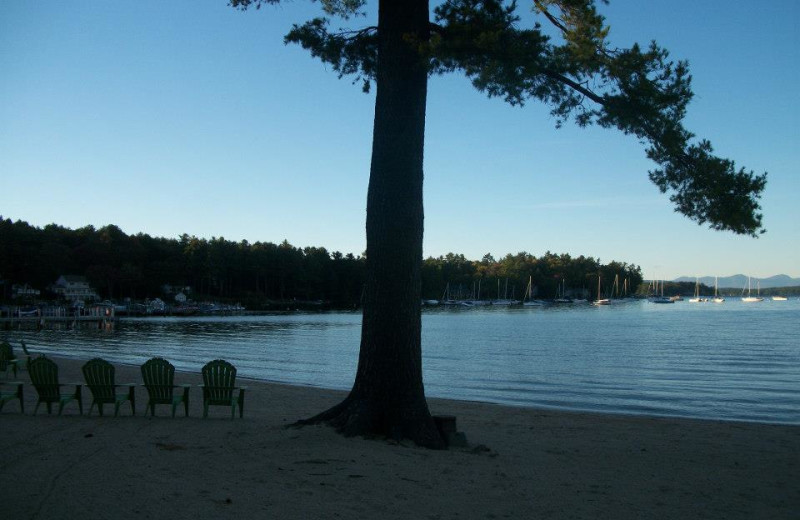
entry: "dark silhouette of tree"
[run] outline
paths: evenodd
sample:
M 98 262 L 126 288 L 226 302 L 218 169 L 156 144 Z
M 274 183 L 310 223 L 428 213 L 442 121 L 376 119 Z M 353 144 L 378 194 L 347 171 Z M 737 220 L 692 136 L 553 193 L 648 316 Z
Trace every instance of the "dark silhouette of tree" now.
M 615 127 L 645 143 L 647 156 L 659 166 L 648 174 L 662 193 L 669 193 L 677 211 L 710 228 L 754 235 L 762 228 L 758 200 L 767 178 L 741 169 L 737 171 L 732 161 L 713 156 L 709 141 L 698 141 L 681 125 L 691 93 L 687 62 L 669 62 L 667 52 L 654 42 L 647 48 L 612 49 L 607 41 L 608 29 L 593 0 L 533 0 L 534 12 L 559 32 L 562 40 L 555 43 L 538 25 L 521 29 L 516 3 L 497 0 L 447 0 L 430 12 L 428 0 L 378 0 L 378 26 L 330 31 L 330 18 L 350 19 L 363 13 L 366 0 L 321 0 L 322 16 L 293 27 L 284 40 L 301 45 L 342 75 L 354 75 L 367 90 L 372 82 L 377 86 L 366 225 L 367 245 L 366 281 L 359 363 L 353 389 L 342 403 L 305 422 L 328 422 L 345 434 L 376 434 L 411 439 L 423 446 L 444 446 L 429 413 L 422 384 L 420 307 L 423 219 L 422 194 L 422 167 L 428 75 L 458 72 L 465 74 L 477 89 L 516 105 L 534 99 L 548 104 L 559 125 L 571 117 L 580 125 Z M 232 6 L 242 9 L 277 3 L 281 0 L 229 0 Z

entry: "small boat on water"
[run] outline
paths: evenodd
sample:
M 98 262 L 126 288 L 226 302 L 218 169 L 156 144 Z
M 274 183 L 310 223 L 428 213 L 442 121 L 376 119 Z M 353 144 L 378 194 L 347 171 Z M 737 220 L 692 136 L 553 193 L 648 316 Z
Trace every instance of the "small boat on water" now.
M 669 304 L 676 303 L 674 302 L 676 301 L 669 297 L 659 296 L 655 296 L 648 299 L 649 302 L 657 304 Z
M 603 305 L 610 305 L 611 303 L 610 299 L 606 298 L 601 298 L 601 278 L 598 274 L 598 282 L 597 299 L 591 303 L 594 305 L 600 306 Z
M 770 298 L 774 301 L 787 301 L 788 298 L 783 296 L 773 296 Z
M 657 304 L 673 304 L 676 300 L 671 297 L 665 297 L 663 294 L 663 282 L 661 282 L 661 296 L 655 294 L 658 289 L 658 281 L 656 281 L 654 285 L 654 294 L 648 298 L 649 302 Z
M 696 277 L 696 281 L 695 288 L 694 297 L 690 299 L 689 300 L 690 303 L 698 303 L 707 302 L 709 298 L 702 297 L 700 296 L 699 291 L 699 278 Z
M 761 282 L 757 281 L 757 296 L 755 297 L 751 296 L 751 280 L 749 276 L 748 278 L 747 293 L 746 297 L 742 296 L 741 300 L 746 303 L 759 302 L 763 301 L 763 299 L 760 295 L 760 283 Z M 742 294 L 744 294 L 744 290 L 743 288 Z
M 714 296 L 712 300 L 715 303 L 722 303 L 726 300 L 724 298 L 718 295 L 718 277 L 715 277 L 715 287 Z
M 572 304 L 573 300 L 565 296 L 566 292 L 565 287 L 565 280 L 562 276 L 562 280 L 557 289 L 557 297 L 553 301 L 553 303 L 558 304 Z
M 544 306 L 544 302 L 540 300 L 532 298 L 533 289 L 532 282 L 532 276 L 529 276 L 529 281 L 525 293 L 522 304 L 527 307 L 535 307 Z
M 503 295 L 503 298 L 500 298 L 500 282 L 498 278 L 497 285 L 498 298 L 491 301 L 491 304 L 497 306 L 509 306 L 516 305 L 522 302 L 514 299 L 512 293 L 512 298 L 508 299 L 508 278 L 506 278 L 505 283 L 505 287 Z M 529 283 L 530 286 L 530 280 Z

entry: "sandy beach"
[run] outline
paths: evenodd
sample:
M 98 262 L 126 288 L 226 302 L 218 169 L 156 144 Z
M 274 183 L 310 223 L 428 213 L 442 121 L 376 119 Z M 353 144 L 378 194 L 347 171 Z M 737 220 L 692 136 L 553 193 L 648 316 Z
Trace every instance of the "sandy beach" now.
M 229 409 L 216 408 L 203 420 L 200 390 L 192 388 L 190 416 L 171 418 L 168 406 L 158 406 L 155 418 L 145 416 L 146 391 L 137 387 L 136 417 L 124 403 L 119 416 L 85 416 L 92 398 L 85 388 L 83 417 L 74 403 L 67 405 L 62 416 L 47 414 L 43 406 L 32 416 L 37 395 L 24 370 L 17 379 L 25 382 L 25 414 L 21 416 L 17 402 L 7 403 L 0 416 L 0 490 L 2 519 L 85 519 L 166 518 L 181 519 L 268 518 L 289 519 L 330 518 L 496 519 L 503 518 L 582 519 L 662 519 L 687 518 L 742 519 L 787 519 L 800 517 L 800 426 L 638 417 L 517 408 L 470 402 L 430 400 L 432 413 L 457 416 L 458 429 L 466 434 L 470 446 L 438 452 L 379 439 L 345 438 L 326 427 L 285 428 L 290 422 L 313 415 L 342 399 L 342 392 L 241 380 L 248 387 L 244 419 L 230 420 Z M 57 358 L 61 382 L 82 382 L 79 360 Z M 138 367 L 117 365 L 117 383 L 142 381 Z M 200 384 L 200 373 L 178 373 L 177 383 Z

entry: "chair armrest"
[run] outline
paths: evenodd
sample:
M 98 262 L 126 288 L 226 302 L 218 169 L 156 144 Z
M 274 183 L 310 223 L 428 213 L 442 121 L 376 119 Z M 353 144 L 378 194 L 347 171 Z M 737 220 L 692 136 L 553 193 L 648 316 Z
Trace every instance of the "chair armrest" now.
M 75 390 L 72 395 L 73 398 L 77 398 L 79 400 L 83 399 L 82 398 L 82 388 L 83 384 L 81 383 L 67 383 L 63 384 L 59 384 L 59 387 L 66 386 L 73 386 L 74 384 Z
M 69 383 L 65 383 L 58 386 L 73 386 L 76 388 L 76 392 L 77 392 L 81 391 L 79 390 L 83 385 L 83 383 L 71 382 Z

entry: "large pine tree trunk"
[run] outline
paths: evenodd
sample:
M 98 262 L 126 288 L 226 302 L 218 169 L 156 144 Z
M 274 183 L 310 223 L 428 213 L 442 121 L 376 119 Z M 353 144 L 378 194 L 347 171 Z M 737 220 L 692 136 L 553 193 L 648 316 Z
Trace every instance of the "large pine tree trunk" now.
M 398 439 L 410 439 L 422 446 L 441 448 L 444 443 L 431 417 L 424 394 L 421 355 L 421 278 L 423 223 L 423 156 L 427 83 L 427 68 L 412 40 L 416 37 L 425 42 L 428 34 L 429 13 L 427 0 L 381 0 L 379 11 L 379 58 L 371 169 L 367 205 L 367 256 L 361 346 L 355 383 L 348 397 L 337 406 L 305 422 L 328 422 L 347 435 L 383 435 Z

